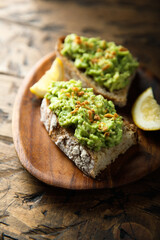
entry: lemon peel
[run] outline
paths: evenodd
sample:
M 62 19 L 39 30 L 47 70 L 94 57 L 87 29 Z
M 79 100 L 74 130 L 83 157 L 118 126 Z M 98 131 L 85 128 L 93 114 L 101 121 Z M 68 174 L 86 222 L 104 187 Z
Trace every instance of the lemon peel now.
M 149 131 L 160 130 L 160 107 L 154 98 L 153 92 L 151 87 L 147 89 L 137 98 L 132 108 L 132 115 L 134 123 L 141 129 Z
M 47 71 L 45 73 L 40 79 L 40 80 L 33 85 L 30 89 L 31 92 L 37 96 L 41 98 L 43 98 L 47 91 L 49 86 L 50 85 L 52 81 L 63 81 L 64 79 L 64 67 L 62 61 L 57 57 L 54 61 L 50 69 Z

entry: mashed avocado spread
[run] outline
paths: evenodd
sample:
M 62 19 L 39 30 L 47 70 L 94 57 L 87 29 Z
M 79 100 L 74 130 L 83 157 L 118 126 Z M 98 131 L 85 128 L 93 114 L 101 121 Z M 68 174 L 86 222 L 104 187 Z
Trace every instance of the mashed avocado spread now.
M 74 135 L 78 140 L 82 144 L 93 150 L 98 151 L 103 147 L 111 147 L 117 145 L 121 141 L 122 135 L 122 128 L 123 122 L 120 116 L 116 112 L 114 105 L 111 100 L 109 101 L 100 95 L 95 95 L 92 88 L 82 88 L 82 84 L 81 81 L 69 80 L 71 81 L 52 82 L 48 92 L 45 97 L 49 99 L 50 103 L 49 108 L 57 115 L 60 126 L 65 127 L 71 127 L 75 130 Z
M 121 89 L 128 85 L 129 81 L 129 77 L 133 74 L 138 65 L 138 63 L 132 56 L 128 49 L 122 46 L 118 46 L 113 42 L 107 42 L 98 38 L 89 38 L 81 36 L 81 37 L 74 34 L 70 34 L 65 38 L 62 51 L 61 49 L 61 54 L 68 57 L 73 60 L 76 67 L 84 71 L 86 75 L 91 76 L 98 84 L 107 88 L 110 92 Z

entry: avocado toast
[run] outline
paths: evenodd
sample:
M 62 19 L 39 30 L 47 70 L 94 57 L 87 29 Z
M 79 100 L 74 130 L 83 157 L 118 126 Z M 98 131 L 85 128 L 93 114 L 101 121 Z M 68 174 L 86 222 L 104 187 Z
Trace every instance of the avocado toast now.
M 121 107 L 125 106 L 127 101 L 127 96 L 129 88 L 134 77 L 138 66 L 138 62 L 134 59 L 129 50 L 122 46 L 118 46 L 113 42 L 107 42 L 98 38 L 89 38 L 81 36 L 81 37 L 75 34 L 70 34 L 69 36 L 63 37 L 58 40 L 56 48 L 56 52 L 57 56 L 61 59 L 64 65 L 66 76 L 70 79 L 81 80 L 83 84 L 83 87 L 89 87 L 93 88 L 94 92 L 102 95 L 106 98 L 111 100 L 117 105 Z
M 42 102 L 41 107 L 41 119 L 52 140 L 75 164 L 79 169 L 87 175 L 95 178 L 114 161 L 115 161 L 120 154 L 124 153 L 134 144 L 136 144 L 136 130 L 134 125 L 127 123 L 117 114 L 113 102 L 103 98 L 103 96 L 94 94 L 92 88 L 83 88 L 81 81 L 70 80 L 66 82 L 53 82 L 49 89 L 49 90 Z

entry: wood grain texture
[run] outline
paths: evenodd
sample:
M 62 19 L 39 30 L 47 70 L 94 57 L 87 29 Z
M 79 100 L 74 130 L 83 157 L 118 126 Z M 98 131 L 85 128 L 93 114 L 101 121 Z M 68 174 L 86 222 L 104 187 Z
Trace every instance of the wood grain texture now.
M 7 136 L 8 138 L 12 138 L 12 129 L 11 127 L 12 117 L 13 103 L 15 99 L 16 95 L 18 91 L 18 88 L 21 82 L 21 80 L 22 79 L 11 76 L 7 76 L 3 74 L 0 74 L 0 136 L 3 137 Z
M 44 75 L 45 71 L 49 69 L 56 56 L 54 52 L 53 52 L 40 60 L 28 75 L 25 80 L 19 91 L 15 102 L 13 114 L 13 124 L 12 128 L 15 147 L 21 162 L 26 169 L 37 178 L 51 185 L 71 189 L 92 189 L 110 187 L 116 187 L 136 180 L 150 173 L 160 166 L 160 150 L 159 146 L 160 146 L 159 132 L 153 132 L 145 133 L 144 131 L 138 130 L 138 145 L 134 146 L 121 156 L 112 164 L 108 168 L 104 176 L 105 180 L 98 181 L 88 177 L 83 174 L 58 148 L 50 139 L 44 127 L 40 121 L 40 108 L 41 100 L 32 95 L 28 89 Z M 129 100 L 127 105 L 122 111 L 119 107 L 119 112 L 123 111 L 123 114 L 127 119 L 131 119 L 131 108 L 137 97 L 146 87 L 150 82 L 155 85 L 157 90 L 160 91 L 160 83 L 151 74 L 147 77 L 148 72 L 144 72 L 144 68 L 139 68 L 137 75 L 134 80 L 129 93 Z
M 84 240 L 115 240 L 119 239 L 140 240 L 148 239 L 159 240 L 160 232 L 160 168 L 137 182 L 113 189 L 78 191 L 65 190 L 49 186 L 36 179 L 25 170 L 20 163 L 14 149 L 11 130 L 11 118 L 14 99 L 23 78 L 40 58 L 53 50 L 56 39 L 60 36 L 73 32 L 88 36 L 99 36 L 125 45 L 142 62 L 160 78 L 160 70 L 159 66 L 160 58 L 159 48 L 160 44 L 160 6 L 159 1 L 153 0 L 130 1 L 122 0 L 70 0 L 66 1 L 60 0 L 6 0 L 0 2 L 0 27 L 1 31 L 0 38 L 0 141 L 0 240 L 16 239 L 21 240 L 46 240 L 50 239 L 63 240 L 73 239 Z

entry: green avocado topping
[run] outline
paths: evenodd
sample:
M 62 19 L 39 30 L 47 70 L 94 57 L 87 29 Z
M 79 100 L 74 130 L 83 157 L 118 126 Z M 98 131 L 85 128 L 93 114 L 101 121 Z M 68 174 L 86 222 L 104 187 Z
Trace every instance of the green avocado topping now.
M 60 126 L 65 127 L 70 127 L 74 129 L 74 135 L 78 140 L 82 144 L 93 150 L 98 151 L 103 147 L 111 147 L 117 145 L 121 141 L 122 135 L 122 129 L 123 123 L 122 119 L 116 112 L 113 102 L 106 99 L 100 95 L 95 95 L 92 88 L 82 88 L 82 84 L 81 81 L 69 80 L 71 81 L 52 82 L 48 92 L 45 97 L 49 99 L 50 103 L 49 108 L 57 115 Z
M 92 77 L 98 84 L 105 87 L 111 92 L 115 90 L 123 89 L 125 87 L 129 84 L 129 78 L 135 71 L 138 66 L 138 62 L 134 59 L 129 50 L 122 46 L 118 46 L 113 42 L 107 42 L 98 38 L 89 38 L 81 36 L 81 37 L 74 34 L 70 34 L 65 38 L 62 51 L 61 49 L 61 54 L 73 60 L 76 67 L 81 70 L 87 75 Z

